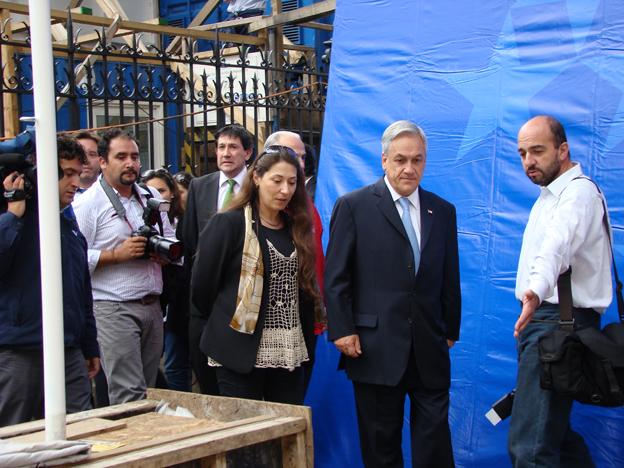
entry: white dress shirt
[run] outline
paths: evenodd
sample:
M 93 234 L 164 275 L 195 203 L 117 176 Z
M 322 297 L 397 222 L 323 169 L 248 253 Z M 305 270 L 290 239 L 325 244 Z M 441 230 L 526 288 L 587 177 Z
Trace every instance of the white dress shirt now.
M 528 288 L 538 295 L 541 301 L 558 304 L 557 280 L 559 275 L 572 266 L 571 276 L 573 305 L 582 308 L 592 308 L 602 313 L 612 301 L 611 256 L 608 235 L 603 225 L 603 202 L 602 197 L 593 183 L 585 178 L 572 180 L 582 175 L 580 164 L 576 164 L 545 187 L 541 187 L 541 192 L 531 211 L 525 231 L 519 260 L 515 294 L 519 301 Z
M 134 230 L 145 224 L 142 218 L 143 208 L 146 202 L 145 190 L 136 185 L 141 196 L 142 206 L 134 195 L 129 198 L 118 196 L 126 211 L 126 217 L 130 225 L 123 219 L 120 219 L 98 180 L 79 199 L 74 202 L 73 206 L 80 229 L 88 243 L 88 262 L 92 280 L 93 300 L 99 300 L 120 302 L 139 299 L 149 294 L 160 294 L 162 290 L 162 272 L 160 264 L 148 259 L 138 259 L 116 264 L 97 267 L 101 252 L 115 248 L 128 238 Z M 161 213 L 164 237 L 175 238 L 175 233 L 170 224 L 166 213 Z M 160 198 L 158 192 L 150 187 L 150 191 L 155 198 Z
M 227 182 L 229 179 L 224 173 L 220 171 L 219 181 L 218 204 L 219 211 L 222 207 L 226 192 L 228 189 L 228 184 Z M 233 189 L 234 191 L 234 195 L 238 193 L 240 190 L 247 174 L 247 169 L 245 165 L 242 170 L 232 179 L 236 182 Z
M 410 203 L 410 218 L 416 234 L 419 247 L 420 249 L 421 243 L 420 212 L 419 191 L 417 187 L 407 198 Z M 384 176 L 384 181 L 389 190 L 394 202 L 400 218 L 402 218 L 403 213 L 403 209 L 399 201 L 402 196 L 395 191 L 389 182 L 387 176 Z

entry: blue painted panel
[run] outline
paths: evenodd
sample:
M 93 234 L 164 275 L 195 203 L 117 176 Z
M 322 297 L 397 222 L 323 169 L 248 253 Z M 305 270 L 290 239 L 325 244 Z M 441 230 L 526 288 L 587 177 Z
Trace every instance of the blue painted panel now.
M 512 330 L 519 311 L 514 296 L 516 265 L 528 212 L 539 191 L 524 175 L 516 151 L 516 134 L 523 121 L 538 113 L 550 113 L 560 118 L 568 133 L 572 155 L 601 185 L 608 198 L 619 268 L 624 271 L 624 197 L 620 186 L 624 176 L 624 5 L 620 0 L 542 0 L 400 1 L 353 0 L 338 3 L 334 25 L 334 42 L 316 200 L 326 231 L 335 198 L 373 181 L 382 174 L 380 139 L 384 128 L 393 121 L 408 118 L 422 125 L 429 137 L 429 151 L 423 186 L 446 198 L 457 206 L 463 302 L 461 339 L 451 352 L 453 366 L 450 419 L 456 462 L 459 467 L 510 466 L 506 445 L 508 420 L 493 428 L 483 417 L 492 402 L 515 386 L 516 354 Z M 318 359 L 308 400 L 313 409 L 317 467 L 361 466 L 351 385 L 336 368 L 337 354 L 332 344 L 321 338 L 317 353 Z M 585 436 L 598 467 L 624 467 L 624 410 L 577 406 L 571 424 Z M 613 305 L 602 323 L 617 319 Z M 404 442 L 406 463 L 411 458 Z

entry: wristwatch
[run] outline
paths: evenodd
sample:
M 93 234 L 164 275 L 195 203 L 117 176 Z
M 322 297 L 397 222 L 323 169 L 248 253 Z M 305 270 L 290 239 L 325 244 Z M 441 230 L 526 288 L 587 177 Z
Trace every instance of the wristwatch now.
M 26 199 L 26 192 L 23 190 L 19 189 L 15 189 L 13 190 L 5 190 L 3 194 L 4 197 L 8 202 L 12 202 L 21 201 Z

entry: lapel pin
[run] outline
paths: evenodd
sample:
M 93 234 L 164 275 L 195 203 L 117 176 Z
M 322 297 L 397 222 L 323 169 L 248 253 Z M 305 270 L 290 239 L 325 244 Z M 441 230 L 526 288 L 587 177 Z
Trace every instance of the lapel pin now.
M 432 215 L 433 213 L 433 211 L 429 209 L 427 210 L 428 214 Z

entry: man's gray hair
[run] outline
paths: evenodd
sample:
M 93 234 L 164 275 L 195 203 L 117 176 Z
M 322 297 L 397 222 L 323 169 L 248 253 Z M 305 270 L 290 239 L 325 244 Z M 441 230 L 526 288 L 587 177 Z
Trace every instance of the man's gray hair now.
M 297 133 L 289 131 L 281 130 L 282 131 L 277 131 L 268 136 L 264 144 L 264 151 L 270 146 L 276 145 L 280 145 L 279 141 L 280 141 L 283 136 L 291 135 L 296 137 L 301 138 Z
M 418 125 L 408 120 L 400 120 L 393 123 L 387 127 L 383 134 L 381 142 L 382 144 L 382 152 L 387 154 L 391 142 L 400 135 L 404 133 L 409 133 L 417 136 L 421 139 L 426 151 L 427 147 L 427 142 L 425 133 Z

